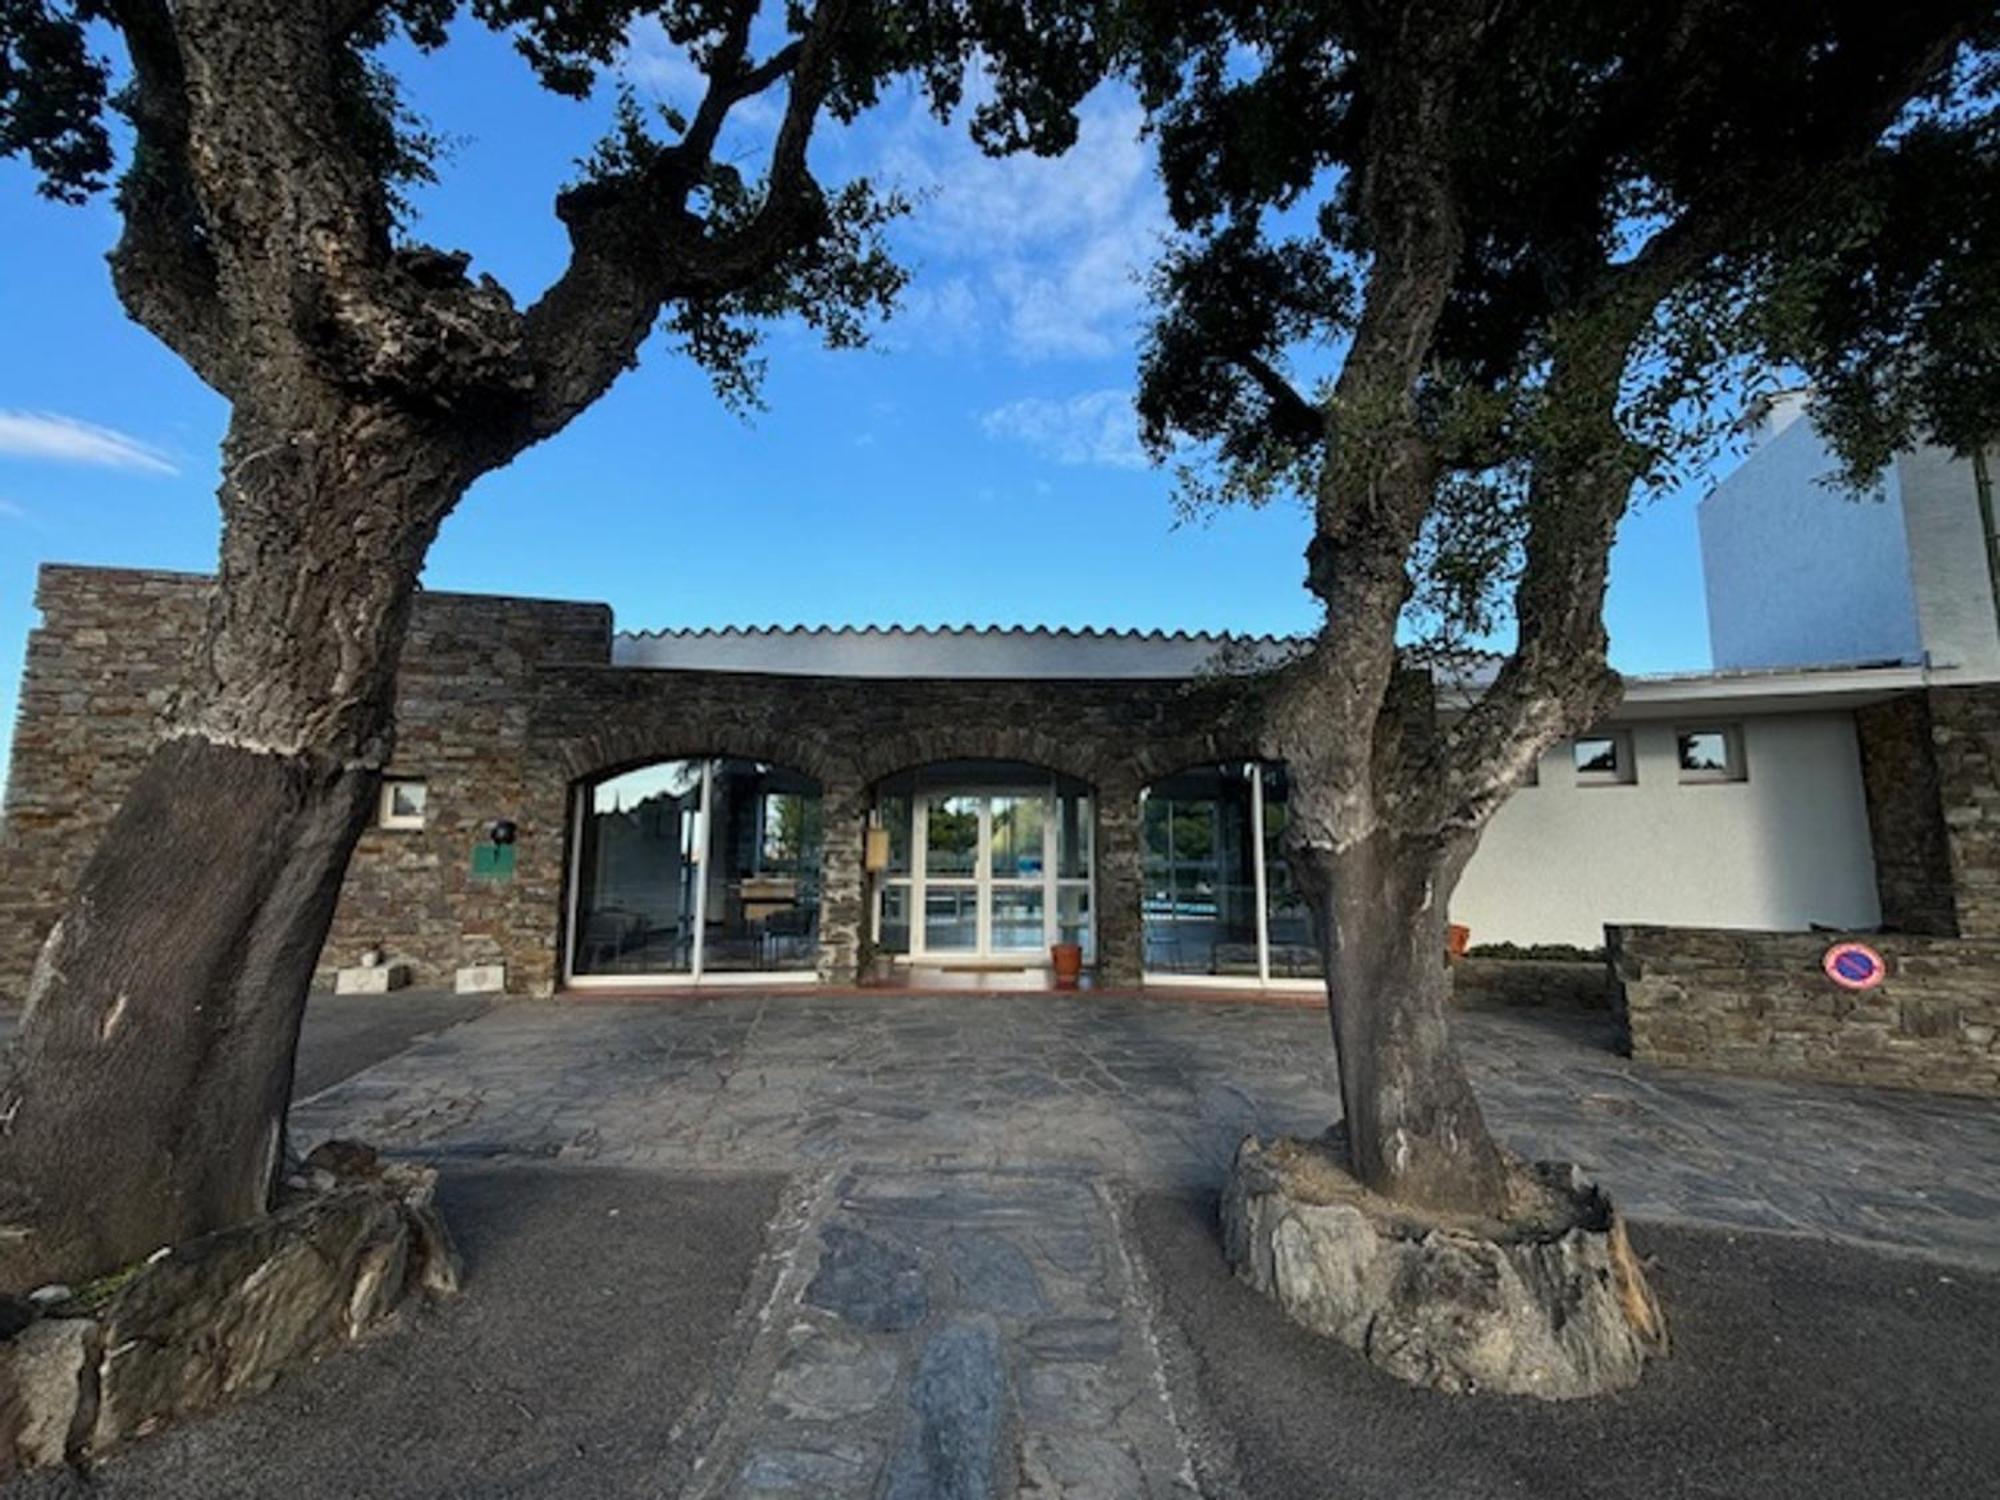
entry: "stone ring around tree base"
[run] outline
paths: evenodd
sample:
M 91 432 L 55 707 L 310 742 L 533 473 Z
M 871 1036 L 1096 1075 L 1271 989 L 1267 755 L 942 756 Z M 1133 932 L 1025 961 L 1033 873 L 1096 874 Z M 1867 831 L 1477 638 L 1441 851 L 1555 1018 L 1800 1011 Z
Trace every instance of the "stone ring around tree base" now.
M 15 1297 L 0 1302 L 0 1482 L 21 1470 L 64 1463 L 87 1465 L 126 1441 L 264 1389 L 286 1373 L 394 1323 L 407 1306 L 455 1294 L 461 1264 L 435 1203 L 436 1171 L 421 1164 L 383 1161 L 364 1144 L 331 1140 L 311 1152 L 267 1215 L 178 1245 L 42 1309 Z
M 1239 1149 L 1220 1211 L 1226 1255 L 1237 1276 L 1273 1298 L 1303 1328 L 1339 1340 L 1405 1382 L 1449 1393 L 1492 1392 L 1562 1400 L 1604 1394 L 1636 1385 L 1646 1359 L 1667 1349 L 1663 1317 L 1608 1197 L 1569 1163 L 1517 1164 L 1528 1188 L 1541 1190 L 1549 1210 L 1530 1223 L 1479 1225 L 1427 1216 L 1374 1194 L 1348 1174 L 1341 1142 L 1336 1136 L 1315 1140 L 1246 1138 Z

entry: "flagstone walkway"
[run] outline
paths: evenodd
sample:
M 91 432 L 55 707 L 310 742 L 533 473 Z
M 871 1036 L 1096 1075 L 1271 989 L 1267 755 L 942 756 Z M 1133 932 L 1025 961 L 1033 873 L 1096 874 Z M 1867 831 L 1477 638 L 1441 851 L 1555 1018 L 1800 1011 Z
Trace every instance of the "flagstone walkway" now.
M 1214 1187 L 1245 1132 L 1319 1131 L 1336 1115 L 1325 1017 L 1315 1010 L 1151 999 L 896 995 L 862 998 L 799 994 L 633 1003 L 507 1003 L 301 1103 L 293 1122 L 300 1140 L 341 1133 L 436 1157 L 532 1157 L 658 1167 L 805 1171 L 868 1167 L 1059 1171 L 1143 1186 Z M 1914 1095 L 1653 1069 L 1612 1054 L 1601 1017 L 1514 1010 L 1464 1013 L 1456 1022 L 1468 1065 L 1497 1132 L 1522 1153 L 1579 1160 L 1635 1218 L 1790 1231 L 2000 1268 L 2000 1105 Z

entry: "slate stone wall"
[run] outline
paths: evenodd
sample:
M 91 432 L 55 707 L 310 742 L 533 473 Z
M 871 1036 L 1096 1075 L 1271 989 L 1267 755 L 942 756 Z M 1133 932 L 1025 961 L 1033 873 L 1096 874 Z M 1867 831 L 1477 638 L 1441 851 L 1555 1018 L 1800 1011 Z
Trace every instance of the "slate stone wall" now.
M 571 792 L 580 780 L 661 758 L 733 755 L 772 761 L 818 778 L 824 801 L 820 974 L 852 983 L 860 968 L 869 891 L 862 865 L 863 830 L 875 783 L 891 773 L 949 758 L 1021 760 L 1092 783 L 1097 811 L 1096 918 L 1100 983 L 1136 986 L 1141 964 L 1139 788 L 1192 763 L 1257 756 L 1255 734 L 1229 685 L 1216 681 L 867 680 L 610 668 L 611 613 L 601 605 L 426 593 L 416 608 L 399 684 L 397 774 L 424 778 L 429 794 L 423 830 L 368 829 L 358 846 L 321 964 L 321 983 L 373 946 L 410 967 L 416 985 L 449 985 L 459 965 L 505 962 L 510 992 L 549 994 L 559 982 Z M 88 851 L 151 747 L 201 620 L 208 580 L 196 575 L 47 566 L 36 593 L 44 622 L 31 636 L 0 849 L 11 877 L 0 885 L 0 1002 L 21 998 L 37 951 Z M 471 855 L 493 820 L 505 818 L 519 829 L 511 880 L 476 880 Z
M 1958 933 L 1967 937 L 2000 938 L 2000 685 L 1936 688 L 1927 693 L 1931 740 L 1936 766 Z
M 1854 993 L 1834 984 L 1821 969 L 1823 955 L 1842 935 L 1616 925 L 1606 929 L 1616 1012 L 1632 1056 L 1643 1061 L 1737 1072 L 2000 1098 L 2000 940 L 1881 934 L 1861 936 L 1887 960 L 1888 978 L 1874 990 Z
M 35 955 L 88 855 L 155 741 L 172 693 L 185 676 L 186 652 L 201 622 L 204 580 L 187 574 L 47 566 L 40 571 L 35 599 L 44 623 L 29 635 L 0 839 L 0 999 L 16 1003 L 23 997 Z
M 397 771 L 424 777 L 429 785 L 429 817 L 422 831 L 368 830 L 356 852 L 322 964 L 328 973 L 377 943 L 413 966 L 420 982 L 449 984 L 457 965 L 493 958 L 529 971 L 549 969 L 555 934 L 549 913 L 525 909 L 519 889 L 470 879 L 471 847 L 487 823 L 519 806 L 534 673 L 609 660 L 611 615 L 605 606 L 427 592 L 414 612 L 399 694 Z M 24 995 L 33 961 L 79 870 L 154 743 L 204 615 L 208 580 L 202 575 L 51 566 L 40 573 L 36 598 L 43 622 L 30 636 L 0 844 L 0 1001 L 16 1002 Z M 560 825 L 523 831 L 524 854 L 553 858 L 535 840 L 561 838 Z
M 1892 930 L 1940 936 L 1956 936 L 1959 930 L 1949 842 L 1946 835 L 1930 705 L 1927 695 L 1911 694 L 1857 710 L 1855 718 L 1882 923 Z

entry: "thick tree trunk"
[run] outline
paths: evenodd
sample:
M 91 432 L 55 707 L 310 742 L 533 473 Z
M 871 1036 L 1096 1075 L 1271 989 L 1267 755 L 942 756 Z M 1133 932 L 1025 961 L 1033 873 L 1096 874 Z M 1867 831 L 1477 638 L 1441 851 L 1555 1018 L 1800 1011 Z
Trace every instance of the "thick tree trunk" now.
M 237 419 L 225 451 L 221 573 L 190 684 L 167 737 L 144 767 L 89 862 L 37 966 L 0 1102 L 0 1290 L 104 1274 L 174 1242 L 263 1213 L 278 1171 L 303 1004 L 352 850 L 371 812 L 391 736 L 395 671 L 422 556 L 457 476 L 403 425 L 349 413 L 316 425 L 323 438 L 289 436 Z
M 1361 1183 L 1396 1201 L 1448 1213 L 1505 1218 L 1509 1200 L 1507 1163 L 1487 1130 L 1479 1105 L 1448 1035 L 1447 899 L 1469 851 L 1451 853 L 1379 832 L 1346 846 L 1296 849 L 1292 859 L 1319 917 L 1351 1168 Z

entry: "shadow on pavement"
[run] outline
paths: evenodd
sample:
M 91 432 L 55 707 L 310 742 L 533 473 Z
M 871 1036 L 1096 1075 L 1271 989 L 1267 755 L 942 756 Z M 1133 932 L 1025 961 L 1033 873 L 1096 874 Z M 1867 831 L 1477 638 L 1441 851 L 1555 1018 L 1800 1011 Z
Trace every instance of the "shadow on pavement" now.
M 362 1347 L 343 1352 L 228 1411 L 129 1446 L 89 1477 L 47 1472 L 18 1485 L 18 1493 L 37 1496 L 276 1497 L 292 1500 L 452 1496 L 608 1497 L 675 1494 L 694 1456 L 674 1426 L 708 1381 L 750 1280 L 783 1186 L 777 1177 L 680 1177 L 640 1172 L 519 1165 L 446 1169 L 440 1197 L 468 1264 L 462 1296 Z
M 2000 1277 L 1801 1239 L 1639 1224 L 1633 1234 L 1667 1309 L 1676 1349 L 1636 1390 L 1588 1403 L 1546 1404 L 1523 1398 L 1456 1398 L 1404 1387 L 1347 1351 L 1294 1327 L 1270 1301 L 1230 1278 L 1220 1252 L 1213 1198 L 1146 1196 L 1134 1206 L 1135 1225 L 1164 1310 L 1178 1403 L 1211 1467 L 1255 1500 L 1490 1500 L 1496 1496 L 1575 1497 L 1809 1497 L 1813 1500 L 1951 1499 L 1999 1494 Z

